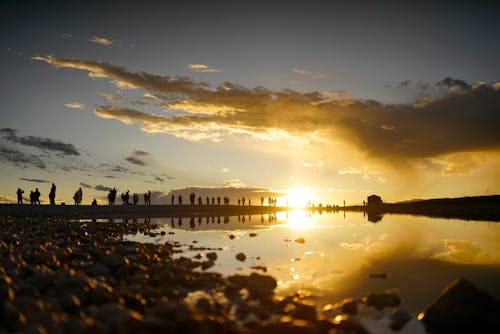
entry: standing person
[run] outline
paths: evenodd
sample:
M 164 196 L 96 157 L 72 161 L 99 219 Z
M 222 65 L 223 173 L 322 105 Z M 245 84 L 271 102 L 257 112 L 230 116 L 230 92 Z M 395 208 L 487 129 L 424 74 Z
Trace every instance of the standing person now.
M 55 205 L 56 187 L 54 183 L 53 182 L 52 184 L 49 195 L 50 204 L 53 205 Z
M 37 187 L 34 193 L 35 204 L 40 204 L 38 205 L 42 204 L 40 202 L 40 198 L 41 194 L 38 189 Z
M 174 202 L 175 198 L 173 194 L 172 193 L 171 200 L 171 204 L 174 205 Z
M 78 195 L 77 196 L 78 205 L 80 205 L 82 201 L 83 196 L 83 192 L 81 187 L 80 186 L 77 192 Z
M 18 204 L 23 204 L 23 200 L 22 195 L 24 192 L 24 190 L 20 188 L 18 188 L 17 192 L 17 196 Z

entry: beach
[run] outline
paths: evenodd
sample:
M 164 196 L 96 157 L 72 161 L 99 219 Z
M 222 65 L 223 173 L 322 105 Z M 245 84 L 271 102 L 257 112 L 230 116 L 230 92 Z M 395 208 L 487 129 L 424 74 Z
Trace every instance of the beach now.
M 276 279 L 257 270 L 249 274 L 225 276 L 209 270 L 217 260 L 217 249 L 200 248 L 200 256 L 188 258 L 182 255 L 178 244 L 153 244 L 124 241 L 124 236 L 140 233 L 155 233 L 155 226 L 138 222 L 102 222 L 90 220 L 69 220 L 65 218 L 13 218 L 4 216 L 0 224 L 2 281 L 0 286 L 1 308 L 0 325 L 3 332 L 23 333 L 27 332 L 48 333 L 152 333 L 160 332 L 181 333 L 340 333 L 425 333 L 424 324 L 413 315 L 406 312 L 397 293 L 368 291 L 362 299 L 333 300 L 320 308 L 313 295 L 302 289 L 288 296 L 277 297 L 274 293 L 277 284 Z

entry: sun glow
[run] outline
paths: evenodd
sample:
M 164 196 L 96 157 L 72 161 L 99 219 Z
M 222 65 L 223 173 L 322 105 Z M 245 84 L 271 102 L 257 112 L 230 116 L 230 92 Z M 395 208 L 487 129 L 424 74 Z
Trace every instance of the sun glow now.
M 302 208 L 307 207 L 308 201 L 312 200 L 311 199 L 311 195 L 312 195 L 311 191 L 306 189 L 300 188 L 294 188 L 289 190 L 288 189 L 285 199 L 286 203 L 284 204 L 289 207 L 298 208 Z

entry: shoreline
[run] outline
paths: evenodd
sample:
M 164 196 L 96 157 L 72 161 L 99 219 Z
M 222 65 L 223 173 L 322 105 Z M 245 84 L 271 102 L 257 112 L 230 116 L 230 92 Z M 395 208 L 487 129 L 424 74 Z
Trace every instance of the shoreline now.
M 45 205 L 15 204 L 0 204 L 0 216 L 24 217 L 29 216 L 47 217 L 102 218 L 125 217 L 148 218 L 166 218 L 212 216 L 216 217 L 246 215 L 273 214 L 280 212 L 293 210 L 294 208 L 266 206 L 247 206 L 225 205 L 117 205 L 77 205 Z

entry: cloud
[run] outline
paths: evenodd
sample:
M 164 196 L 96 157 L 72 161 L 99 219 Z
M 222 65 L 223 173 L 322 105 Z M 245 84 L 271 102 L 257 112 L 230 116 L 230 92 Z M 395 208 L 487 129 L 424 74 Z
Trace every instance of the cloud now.
M 67 103 L 64 105 L 68 108 L 75 109 L 81 109 L 81 110 L 85 109 L 85 105 L 81 103 L 73 102 L 69 103 Z
M 191 71 L 204 73 L 217 72 L 221 72 L 221 70 L 220 69 L 212 68 L 206 65 L 202 64 L 189 64 L 188 67 Z
M 17 130 L 9 128 L 1 128 L 0 133 L 4 140 L 8 142 L 37 148 L 44 151 L 53 151 L 67 155 L 80 155 L 77 149 L 71 144 L 48 138 L 44 138 L 32 136 L 27 136 L 21 137 L 17 136 Z
M 20 178 L 19 180 L 31 182 L 38 183 L 50 183 L 49 181 L 41 179 L 34 179 L 24 178 Z
M 94 188 L 95 190 L 100 191 L 104 191 L 108 192 L 112 189 L 114 188 L 110 187 L 109 187 L 101 185 L 96 185 Z
M 0 145 L 0 161 L 5 161 L 13 164 L 18 167 L 23 168 L 35 167 L 41 169 L 47 169 L 46 165 L 38 156 L 26 154 L 18 150 L 12 149 L 6 146 Z
M 89 39 L 90 42 L 106 46 L 113 44 L 113 41 L 106 38 L 97 36 L 93 36 L 93 37 Z
M 126 158 L 125 159 L 125 160 L 133 164 L 141 166 L 145 166 L 146 164 L 147 163 L 142 160 L 133 156 L 131 156 Z
M 500 90 L 493 84 L 473 86 L 459 79 L 445 78 L 434 86 L 446 89 L 422 104 L 384 104 L 373 100 L 343 99 L 333 98 L 321 92 L 304 93 L 291 90 L 273 91 L 263 87 L 250 88 L 226 82 L 214 88 L 203 82 L 198 82 L 186 77 L 171 77 L 140 72 L 131 72 L 124 68 L 101 62 L 56 58 L 52 56 L 38 57 L 32 59 L 44 61 L 53 66 L 87 70 L 95 76 L 119 80 L 165 96 L 171 105 L 183 101 L 186 107 L 179 114 L 155 115 L 137 110 L 110 106 L 98 106 L 94 111 L 99 117 L 119 120 L 127 124 L 137 124 L 142 131 L 149 133 L 165 133 L 190 140 L 223 140 L 225 136 L 235 134 L 271 141 L 283 139 L 305 141 L 308 145 L 342 141 L 356 147 L 358 151 L 389 162 L 434 157 L 445 154 L 468 151 L 500 150 L 500 132 L 496 131 L 500 120 L 498 109 L 500 102 Z M 201 105 L 227 106 L 232 112 L 207 113 L 200 114 L 186 106 Z
M 241 188 L 246 187 L 246 184 L 239 179 L 240 178 L 236 178 L 234 179 L 228 179 L 224 180 L 221 182 L 224 187 L 230 187 Z
M 145 151 L 139 150 L 135 150 L 133 153 L 133 155 L 140 156 L 146 156 L 150 155 L 150 153 Z
M 132 155 L 124 159 L 127 161 L 135 165 L 144 166 L 148 164 L 141 158 L 150 155 L 150 153 L 145 151 L 139 150 L 135 150 L 132 154 Z
M 105 93 L 99 93 L 99 95 L 103 96 L 108 102 L 113 103 L 118 101 L 122 99 L 122 97 L 115 94 Z
M 81 182 L 80 185 L 81 186 L 85 188 L 91 188 L 93 187 L 89 184 L 88 184 Z
M 297 74 L 300 75 L 316 79 L 324 79 L 329 78 L 329 75 L 326 74 L 321 72 L 313 72 L 301 69 L 294 68 L 292 71 Z
M 230 169 L 223 167 L 225 168 L 221 168 L 220 171 L 220 173 L 229 173 L 230 171 Z

